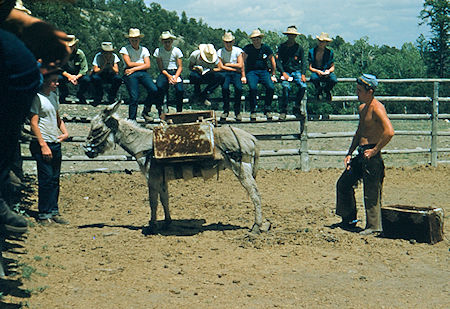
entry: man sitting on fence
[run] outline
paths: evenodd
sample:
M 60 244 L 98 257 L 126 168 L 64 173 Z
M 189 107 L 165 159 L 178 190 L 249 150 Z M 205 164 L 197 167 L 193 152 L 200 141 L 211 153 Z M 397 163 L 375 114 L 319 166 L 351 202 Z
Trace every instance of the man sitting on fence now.
M 103 83 L 110 83 L 111 87 L 109 91 L 107 99 L 109 103 L 112 103 L 115 99 L 119 88 L 122 82 L 122 80 L 119 75 L 119 70 L 118 63 L 120 60 L 118 56 L 114 52 L 114 48 L 112 42 L 102 42 L 101 45 L 102 51 L 98 53 L 94 56 L 93 65 L 93 69 L 91 78 L 94 86 L 94 101 L 93 105 L 96 106 L 100 104 L 102 100 L 103 94 Z
M 298 86 L 298 90 L 293 109 L 293 113 L 297 118 L 300 117 L 300 103 L 305 93 L 307 87 L 305 74 L 306 68 L 306 63 L 304 57 L 304 51 L 301 45 L 296 42 L 296 37 L 300 34 L 295 26 L 289 26 L 284 33 L 288 38 L 288 40 L 280 45 L 276 55 L 277 67 L 281 74 L 282 94 L 280 102 L 280 120 L 285 120 L 286 116 L 289 99 L 290 84 L 294 83 Z
M 194 86 L 194 93 L 192 97 L 193 101 L 197 101 L 210 107 L 211 103 L 208 99 L 209 95 L 220 85 L 222 84 L 222 77 L 218 72 L 218 67 L 219 59 L 213 44 L 200 44 L 198 50 L 193 51 L 190 56 L 190 61 L 189 68 L 191 71 L 189 77 L 191 82 Z M 200 84 L 205 82 L 207 85 L 203 91 L 201 91 Z
M 244 82 L 248 83 L 250 89 L 249 93 L 250 113 L 251 122 L 256 120 L 257 95 L 257 84 L 259 83 L 263 84 L 266 89 L 264 112 L 268 120 L 272 119 L 272 105 L 274 90 L 274 83 L 276 80 L 275 73 L 276 75 L 276 64 L 272 49 L 267 45 L 262 43 L 262 39 L 264 35 L 257 29 L 250 34 L 250 39 L 252 40 L 252 44 L 248 44 L 243 48 L 244 52 L 245 72 Z M 270 61 L 270 73 L 269 69 L 267 61 Z
M 85 94 L 87 92 L 90 79 L 87 75 L 88 71 L 88 65 L 85 54 L 82 50 L 78 48 L 78 44 L 79 40 L 73 35 L 68 35 L 70 41 L 66 43 L 70 49 L 71 54 L 67 63 L 62 67 L 63 71 L 59 79 L 59 97 L 60 103 L 65 103 L 66 99 L 69 94 L 69 90 L 68 85 L 69 83 L 75 86 L 79 86 L 79 88 L 76 95 L 80 103 L 84 104 L 86 103 Z
M 234 112 L 237 121 L 242 121 L 242 117 L 240 113 L 241 109 L 242 79 L 244 77 L 243 68 L 243 50 L 237 46 L 233 46 L 235 38 L 231 32 L 226 32 L 222 38 L 224 45 L 218 52 L 220 73 L 223 77 L 222 91 L 223 101 L 223 113 L 221 117 L 221 121 L 225 121 L 229 114 L 230 106 L 230 84 L 233 84 L 234 88 Z
M 382 232 L 381 211 L 381 201 L 382 187 L 384 176 L 384 164 L 381 155 L 381 149 L 390 141 L 394 134 L 394 130 L 388 117 L 384 105 L 374 98 L 374 92 L 378 84 L 376 76 L 368 74 L 364 74 L 357 79 L 357 92 L 358 100 L 362 103 L 359 107 L 359 124 L 348 152 L 344 160 L 346 169 L 339 178 L 336 188 L 337 193 L 336 210 L 336 214 L 342 217 L 341 227 L 345 229 L 351 229 L 355 227 L 357 222 L 357 212 L 354 191 L 354 187 L 361 178 L 363 179 L 364 193 L 364 203 L 366 211 L 366 228 L 360 234 L 367 235 Z M 352 158 L 352 155 L 355 149 L 359 149 L 356 157 Z
M 332 101 L 331 91 L 338 81 L 334 71 L 335 68 L 334 63 L 334 52 L 330 49 L 326 47 L 328 43 L 333 41 L 332 40 L 327 33 L 323 32 L 318 36 L 316 36 L 318 43 L 316 47 L 309 50 L 308 59 L 310 64 L 309 69 L 311 72 L 310 81 L 314 84 L 317 91 L 317 100 L 322 100 L 322 91 L 325 91 L 326 100 L 330 102 Z M 320 84 L 324 82 L 324 87 Z
M 158 90 L 158 102 L 157 107 L 160 114 L 164 110 L 163 106 L 164 96 L 168 94 L 169 85 L 175 86 L 176 108 L 177 112 L 181 112 L 182 110 L 184 88 L 183 87 L 183 82 L 181 78 L 181 73 L 183 69 L 182 64 L 183 53 L 179 48 L 172 45 L 174 40 L 176 37 L 169 31 L 163 31 L 160 37 L 163 46 L 156 49 L 153 55 L 156 59 L 157 64 L 160 71 L 161 72 L 158 77 L 156 83 Z

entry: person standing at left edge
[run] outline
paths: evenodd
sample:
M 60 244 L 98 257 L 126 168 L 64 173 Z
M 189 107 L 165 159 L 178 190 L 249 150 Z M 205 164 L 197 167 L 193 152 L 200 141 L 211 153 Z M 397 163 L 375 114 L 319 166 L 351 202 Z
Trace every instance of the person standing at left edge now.
M 336 204 L 336 214 L 342 217 L 341 227 L 345 229 L 352 229 L 356 227 L 357 220 L 357 214 L 354 187 L 361 178 L 363 180 L 364 194 L 364 202 L 366 213 L 366 228 L 359 233 L 363 235 L 377 234 L 382 232 L 381 209 L 381 202 L 383 181 L 385 176 L 384 169 L 384 164 L 381 154 L 382 148 L 387 145 L 394 135 L 394 130 L 386 112 L 384 105 L 374 98 L 374 93 L 378 84 L 377 78 L 373 75 L 369 74 L 364 74 L 357 79 L 357 92 L 358 100 L 362 103 L 359 107 L 359 124 L 348 152 L 344 160 L 345 166 L 345 170 L 340 177 L 337 183 L 336 188 L 337 197 Z M 352 159 L 352 155 L 355 149 L 358 149 L 358 154 Z
M 43 224 L 54 222 L 62 224 L 69 224 L 66 220 L 61 217 L 59 210 L 58 203 L 60 187 L 60 174 L 62 158 L 61 142 L 67 139 L 69 135 L 64 122 L 60 117 L 59 112 L 59 103 L 56 91 L 58 84 L 58 76 L 59 72 L 44 75 L 44 81 L 41 90 L 35 98 L 31 106 L 31 115 L 30 126 L 35 138 L 30 144 L 30 151 L 37 164 L 38 188 L 38 221 Z

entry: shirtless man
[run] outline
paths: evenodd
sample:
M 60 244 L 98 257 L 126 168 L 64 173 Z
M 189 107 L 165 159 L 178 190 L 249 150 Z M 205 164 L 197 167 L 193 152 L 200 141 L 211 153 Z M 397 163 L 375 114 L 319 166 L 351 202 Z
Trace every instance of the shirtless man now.
M 336 214 L 342 217 L 341 227 L 345 229 L 351 229 L 355 228 L 357 221 L 357 214 L 356 203 L 354 193 L 354 187 L 361 178 L 363 180 L 364 192 L 364 203 L 366 211 L 366 228 L 359 234 L 368 235 L 382 232 L 381 211 L 381 199 L 382 187 L 384 176 L 384 164 L 381 155 L 381 149 L 390 141 L 394 134 L 394 130 L 388 117 L 384 105 L 374 98 L 374 92 L 378 84 L 376 76 L 368 74 L 364 74 L 357 79 L 357 90 L 358 100 L 362 103 L 359 107 L 359 124 L 348 152 L 344 160 L 346 169 L 339 178 L 336 188 L 337 193 L 336 210 Z M 358 154 L 353 159 L 351 154 L 358 148 Z

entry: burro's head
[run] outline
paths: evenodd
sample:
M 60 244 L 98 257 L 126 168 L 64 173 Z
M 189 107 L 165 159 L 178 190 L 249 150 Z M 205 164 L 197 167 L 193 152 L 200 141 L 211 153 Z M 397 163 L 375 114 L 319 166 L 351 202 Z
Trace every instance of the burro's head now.
M 90 158 L 94 158 L 103 153 L 114 146 L 114 135 L 117 129 L 118 125 L 118 120 L 114 117 L 115 113 L 120 105 L 121 103 L 117 102 L 108 106 L 101 112 L 94 117 L 91 121 L 91 125 L 89 133 L 86 139 L 86 142 L 83 146 L 86 155 Z

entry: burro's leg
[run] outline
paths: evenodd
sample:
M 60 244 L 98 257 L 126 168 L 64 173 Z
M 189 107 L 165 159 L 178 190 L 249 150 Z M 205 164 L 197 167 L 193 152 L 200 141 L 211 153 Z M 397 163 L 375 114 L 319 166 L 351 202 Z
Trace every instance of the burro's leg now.
M 259 233 L 262 231 L 268 231 L 269 226 L 263 227 L 262 216 L 261 201 L 261 197 L 255 180 L 252 175 L 253 167 L 251 163 L 245 163 L 237 162 L 231 159 L 230 161 L 232 170 L 239 180 L 242 185 L 247 191 L 254 205 L 255 213 L 255 221 L 251 231 L 254 233 Z
M 168 183 L 164 178 L 161 182 L 160 189 L 160 200 L 163 206 L 165 217 L 165 219 L 164 228 L 168 228 L 170 225 L 172 221 L 170 214 L 169 205 Z
M 145 230 L 146 234 L 155 234 L 156 232 L 157 210 L 159 194 L 160 194 L 160 189 L 162 185 L 163 178 L 161 174 L 161 168 L 151 168 L 148 173 L 147 181 L 149 194 L 149 201 L 151 213 L 148 230 Z

